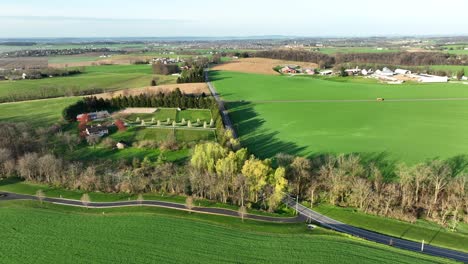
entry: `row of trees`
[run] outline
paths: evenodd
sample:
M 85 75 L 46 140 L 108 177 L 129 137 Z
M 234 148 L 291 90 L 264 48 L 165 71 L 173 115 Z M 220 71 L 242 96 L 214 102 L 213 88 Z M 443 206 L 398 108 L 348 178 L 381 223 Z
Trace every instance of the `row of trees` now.
M 96 111 L 106 110 L 113 111 L 129 107 L 162 107 L 202 109 L 211 109 L 216 103 L 214 99 L 203 94 L 199 96 L 195 95 L 190 95 L 184 94 L 178 89 L 166 94 L 161 92 L 157 94 L 142 94 L 135 96 L 131 95 L 127 96 L 121 96 L 108 99 L 98 98 L 94 96 L 92 97 L 87 97 L 65 108 L 62 114 L 65 120 L 72 122 L 75 121 L 78 114 Z
M 460 170 L 460 164 L 466 168 L 468 157 L 459 157 L 457 161 L 452 163 L 445 161 L 437 160 L 412 166 L 400 165 L 395 172 L 397 181 L 387 180 L 377 165 L 364 163 L 358 156 L 352 155 L 329 156 L 321 159 L 312 160 L 280 154 L 277 158 L 278 164 L 286 169 L 286 178 L 289 182 L 293 192 L 312 205 L 323 202 L 342 206 L 355 207 L 365 212 L 411 221 L 422 217 L 436 221 L 442 224 L 451 223 L 454 227 L 460 221 L 468 222 L 468 174 Z
M 468 58 L 467 56 L 462 57 L 458 55 L 430 52 L 400 52 L 378 53 L 339 53 L 334 55 L 330 55 L 302 50 L 271 50 L 267 51 L 261 51 L 254 54 L 258 57 L 276 59 L 318 63 L 320 68 L 329 68 L 335 65 L 339 65 L 347 63 L 358 64 L 380 64 L 385 66 L 394 65 L 419 66 L 424 65 L 466 65 Z
M 190 83 L 205 82 L 204 70 L 204 66 L 195 66 L 190 68 L 182 70 L 181 76 L 177 79 L 177 83 Z
M 71 151 L 80 141 L 76 135 L 60 132 L 60 127 L 33 129 L 23 124 L 0 124 L 0 177 L 9 176 L 18 176 L 26 180 L 88 191 L 119 192 L 132 193 L 159 192 L 190 195 L 246 206 L 262 207 L 271 211 L 277 207 L 281 200 L 283 190 L 297 195 L 312 206 L 321 203 L 357 208 L 365 212 L 410 221 L 423 217 L 454 228 L 461 221 L 468 222 L 468 176 L 467 171 L 468 157 L 458 157 L 449 161 L 436 160 L 411 166 L 399 165 L 391 172 L 383 172 L 377 165 L 365 162 L 355 155 L 326 156 L 310 159 L 283 154 L 276 155 L 274 166 L 271 160 L 261 160 L 249 155 L 246 149 L 240 148 L 240 143 L 227 133 L 222 143 L 207 143 L 195 146 L 190 161 L 186 164 L 174 164 L 166 162 L 164 157 L 155 162 L 148 159 L 117 162 L 105 161 L 82 163 L 63 160 L 48 150 L 57 150 L 56 144 L 62 144 Z M 395 174 L 388 178 L 387 174 Z

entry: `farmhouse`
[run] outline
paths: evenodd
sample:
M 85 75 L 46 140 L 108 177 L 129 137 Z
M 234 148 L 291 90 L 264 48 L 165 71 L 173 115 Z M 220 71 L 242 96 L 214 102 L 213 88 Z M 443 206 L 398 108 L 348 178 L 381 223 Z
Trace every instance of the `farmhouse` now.
M 324 76 L 333 74 L 333 71 L 331 70 L 323 70 L 325 71 L 321 71 L 320 74 L 320 75 Z
M 292 74 L 290 73 L 294 74 L 298 72 L 296 68 L 292 66 L 286 66 L 282 68 L 281 71 L 283 73 L 287 73 Z
M 406 75 L 412 74 L 411 73 L 411 71 L 403 69 L 396 69 L 395 72 L 395 74 Z
M 86 113 L 77 115 L 77 117 L 76 117 L 78 122 L 81 122 L 86 121 L 84 122 L 90 121 L 102 119 L 109 118 L 110 116 L 109 112 L 107 111 L 100 111 L 98 112 Z
M 105 126 L 97 125 L 99 126 L 90 126 L 86 128 L 86 134 L 89 136 L 97 136 L 102 137 L 105 135 L 109 134 L 108 128 Z
M 424 74 L 419 74 L 421 75 L 417 75 L 418 81 L 422 83 L 444 83 L 448 82 L 448 77 L 446 76 L 439 76 Z

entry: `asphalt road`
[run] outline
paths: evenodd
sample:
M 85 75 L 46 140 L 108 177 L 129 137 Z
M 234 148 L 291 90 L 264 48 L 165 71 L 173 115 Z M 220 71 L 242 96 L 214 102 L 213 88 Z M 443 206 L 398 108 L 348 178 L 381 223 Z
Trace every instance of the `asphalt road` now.
M 233 135 L 234 138 L 238 138 L 235 130 L 229 117 L 227 109 L 225 107 L 224 103 L 221 99 L 214 86 L 209 80 L 209 69 L 205 70 L 205 79 L 211 93 L 217 102 L 219 107 L 219 110 L 222 116 L 223 122 L 226 129 L 230 129 L 232 131 Z
M 377 233 L 351 226 L 320 214 L 300 204 L 298 204 L 294 198 L 290 196 L 285 196 L 284 203 L 292 208 L 297 209 L 299 214 L 319 224 L 324 227 L 364 239 L 382 244 L 389 245 L 398 248 L 422 253 L 430 255 L 452 259 L 463 262 L 468 263 L 468 254 L 463 252 L 428 245 L 424 245 L 424 250 L 421 252 L 421 243 L 411 241 Z
M 130 201 L 108 202 L 91 202 L 85 205 L 80 201 L 60 198 L 44 198 L 43 201 L 55 204 L 70 206 L 94 208 L 108 208 L 134 206 L 149 206 L 189 211 L 184 204 L 150 200 L 142 201 L 136 201 L 134 200 Z M 253 220 L 278 223 L 304 223 L 306 219 L 302 216 L 292 217 L 276 217 L 248 214 L 247 214 L 243 218 Z M 232 210 L 219 208 L 199 207 L 193 207 L 191 211 L 199 213 L 220 215 L 224 216 L 239 217 L 238 212 Z M 37 196 L 2 192 L 0 195 L 0 201 L 17 200 L 38 200 Z

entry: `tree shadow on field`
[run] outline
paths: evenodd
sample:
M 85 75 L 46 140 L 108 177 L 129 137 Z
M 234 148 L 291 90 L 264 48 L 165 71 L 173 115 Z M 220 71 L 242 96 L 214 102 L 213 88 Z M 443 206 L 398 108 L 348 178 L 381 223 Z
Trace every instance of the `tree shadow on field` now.
M 258 113 L 256 112 L 252 103 L 246 102 L 229 102 L 225 104 L 229 111 L 229 115 L 238 136 L 240 137 L 242 145 L 248 148 L 251 153 L 260 158 L 272 158 L 279 153 L 285 153 L 293 155 L 298 155 L 306 149 L 306 147 L 299 147 L 296 143 L 292 142 L 283 141 L 277 138 L 279 132 L 268 129 L 262 128 L 263 125 L 266 121 L 260 117 Z
M 209 73 L 209 80 L 212 81 L 217 81 L 226 79 L 230 79 L 233 77 L 222 76 L 222 75 L 221 71 L 217 70 L 211 70 Z
M 453 173 L 453 175 L 459 175 L 463 173 L 468 173 L 468 155 L 458 155 L 456 156 L 455 156 L 446 160 L 448 164 L 451 168 Z

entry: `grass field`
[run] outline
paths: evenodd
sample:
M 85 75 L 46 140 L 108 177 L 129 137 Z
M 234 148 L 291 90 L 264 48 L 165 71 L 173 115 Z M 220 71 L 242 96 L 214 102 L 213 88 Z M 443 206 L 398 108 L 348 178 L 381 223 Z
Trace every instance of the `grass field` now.
M 98 92 L 113 91 L 130 88 L 144 87 L 149 85 L 153 77 L 151 66 L 147 65 L 110 65 L 108 66 L 91 66 L 85 68 L 85 72 L 77 75 L 66 77 L 49 78 L 34 80 L 4 81 L 0 82 L 0 100 L 5 101 L 12 101 L 26 99 L 34 99 L 63 96 L 79 93 L 85 91 L 94 91 Z M 175 83 L 177 77 L 171 76 L 158 76 L 160 85 Z
M 366 214 L 350 208 L 343 208 L 326 205 L 320 205 L 313 208 L 315 210 L 339 221 L 358 227 L 401 238 L 417 241 L 423 240 L 432 245 L 444 247 L 462 251 L 468 252 L 468 224 L 461 223 L 458 227 L 457 231 L 453 232 L 434 223 L 420 220 L 413 224 L 383 217 Z
M 333 54 L 340 53 L 378 53 L 393 52 L 397 52 L 400 50 L 396 49 L 392 49 L 382 48 L 382 49 L 375 47 L 331 47 L 329 48 L 319 48 L 319 52 L 331 55 Z
M 76 208 L 71 208 L 48 204 L 41 205 L 33 202 L 0 202 L 2 245 L 0 253 L 5 263 L 17 263 L 32 262 L 37 263 L 64 262 L 83 263 L 96 262 L 117 263 L 121 262 L 136 263 L 152 263 L 156 262 L 173 263 L 218 263 L 223 262 L 250 263 L 267 262 L 290 263 L 294 262 L 335 263 L 394 263 L 397 258 L 400 263 L 449 263 L 449 261 L 404 251 L 359 240 L 348 238 L 320 229 L 307 231 L 304 224 L 273 224 L 250 221 L 242 223 L 239 219 L 208 215 L 192 214 L 164 209 L 139 207 L 119 209 L 91 210 Z
M 245 74 L 228 72 L 214 72 L 213 77 L 216 88 L 223 98 L 229 100 L 246 100 L 246 102 L 236 102 L 228 104 L 231 116 L 242 142 L 254 153 L 262 157 L 271 157 L 280 152 L 305 155 L 312 155 L 324 153 L 360 153 L 366 158 L 379 160 L 383 159 L 413 163 L 436 157 L 445 158 L 468 154 L 468 101 L 420 101 L 398 102 L 339 102 L 301 103 L 294 102 L 274 103 L 251 103 L 247 101 L 280 100 L 373 100 L 378 97 L 390 99 L 468 98 L 468 86 L 453 84 L 436 84 L 432 85 L 408 84 L 397 86 L 369 83 L 340 82 L 310 78 L 293 78 L 281 76 L 272 76 Z
M 25 122 L 35 126 L 49 126 L 61 120 L 62 116 L 62 110 L 67 106 L 74 103 L 80 99 L 77 97 L 68 97 L 66 98 L 61 98 L 32 101 L 0 104 L 0 122 Z
M 205 122 L 209 123 L 212 117 L 210 110 L 200 109 L 189 109 L 181 111 L 177 111 L 177 109 L 173 108 L 158 108 L 157 112 L 150 114 L 138 114 L 140 113 L 131 114 L 124 118 L 130 122 L 136 122 L 137 119 L 142 120 L 146 122 L 151 122 L 154 117 L 155 121 L 159 120 L 164 123 L 168 118 L 172 121 L 181 122 L 184 118 L 186 122 L 187 121 L 196 122 L 199 118 L 201 122 Z

